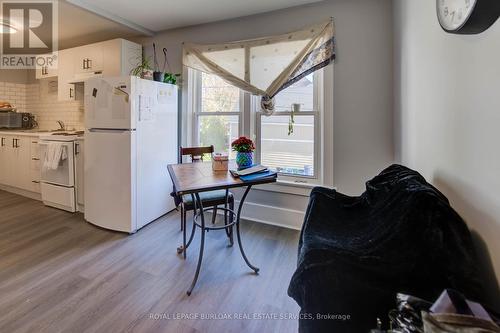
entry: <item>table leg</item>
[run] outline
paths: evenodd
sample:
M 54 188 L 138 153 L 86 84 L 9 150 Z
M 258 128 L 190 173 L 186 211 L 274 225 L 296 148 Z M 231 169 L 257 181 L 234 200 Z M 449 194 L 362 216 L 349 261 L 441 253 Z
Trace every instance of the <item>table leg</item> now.
M 229 237 L 230 243 L 229 247 L 231 247 L 234 245 L 233 232 L 233 226 L 229 226 L 231 227 L 227 228 L 229 233 Z M 234 219 L 234 201 L 230 203 L 229 208 L 231 211 L 230 215 L 229 213 L 230 219 L 230 221 L 233 221 Z
M 216 204 L 213 208 L 212 217 L 212 224 L 215 224 L 216 223 L 217 213 L 218 207 Z
M 240 233 L 240 216 L 244 201 L 245 200 L 247 195 L 251 188 L 251 185 L 249 185 L 246 190 L 240 201 L 240 202 L 237 214 L 236 227 L 237 238 L 240 250 L 243 257 L 246 263 L 256 274 L 259 272 L 259 268 L 252 265 L 247 258 L 243 248 Z
M 191 233 L 189 239 L 186 244 L 185 239 L 185 235 L 183 235 L 183 245 L 177 248 L 177 252 L 178 254 L 183 253 L 184 260 L 186 257 L 186 251 L 187 249 L 190 245 L 194 237 L 196 228 L 196 225 L 193 220 L 193 223 Z M 192 193 L 191 197 L 192 195 L 193 208 L 194 216 L 196 216 L 196 211 L 197 207 L 196 204 L 195 197 Z M 184 208 L 184 234 L 186 229 L 187 225 L 186 211 Z
M 182 203 L 181 206 L 181 217 L 182 221 L 181 226 L 182 224 L 183 240 L 182 250 L 183 254 L 183 258 L 186 259 L 186 222 L 187 216 L 186 211 L 184 207 L 184 203 Z
M 232 226 L 225 228 L 225 230 L 226 234 L 230 241 L 230 243 L 227 247 L 232 247 L 233 246 L 232 233 Z M 232 213 L 230 216 L 231 218 L 232 219 L 228 220 L 228 215 L 229 215 L 227 210 L 225 210 L 224 215 L 224 221 L 225 225 L 233 221 L 234 217 Z M 229 191 L 230 190 L 226 189 L 225 197 L 225 201 L 224 208 L 227 209 L 228 207 L 229 195 Z M 230 208 L 232 210 L 234 209 L 234 205 L 232 204 L 231 203 Z
M 205 224 L 203 208 L 202 202 L 198 193 L 195 193 L 197 205 L 195 206 L 198 206 L 200 210 L 201 226 L 201 235 L 200 250 L 199 255 L 198 262 L 194 278 L 190 287 L 187 292 L 187 295 L 190 296 L 195 286 L 200 272 L 202 261 L 204 249 L 205 233 Z M 195 212 L 196 214 L 196 209 Z

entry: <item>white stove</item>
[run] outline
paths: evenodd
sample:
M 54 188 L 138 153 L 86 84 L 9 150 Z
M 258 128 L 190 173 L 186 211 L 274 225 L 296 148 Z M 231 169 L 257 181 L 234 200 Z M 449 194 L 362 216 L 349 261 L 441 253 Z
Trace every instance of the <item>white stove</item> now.
M 41 192 L 42 200 L 45 205 L 61 209 L 72 212 L 76 212 L 75 167 L 75 142 L 78 136 L 65 134 L 61 135 L 48 134 L 39 136 L 39 144 L 41 163 Z

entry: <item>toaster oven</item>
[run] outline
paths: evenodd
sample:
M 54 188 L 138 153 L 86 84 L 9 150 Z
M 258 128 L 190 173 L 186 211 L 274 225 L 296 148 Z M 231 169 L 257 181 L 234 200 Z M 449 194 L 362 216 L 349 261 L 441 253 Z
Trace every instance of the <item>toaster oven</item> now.
M 33 115 L 29 113 L 5 112 L 0 112 L 0 128 L 7 129 L 30 129 L 35 127 L 36 123 Z

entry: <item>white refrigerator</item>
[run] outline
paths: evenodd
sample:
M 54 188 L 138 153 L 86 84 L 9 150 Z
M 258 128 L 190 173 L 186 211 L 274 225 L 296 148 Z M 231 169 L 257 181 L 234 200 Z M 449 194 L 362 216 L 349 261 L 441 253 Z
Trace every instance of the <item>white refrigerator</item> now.
M 123 232 L 132 233 L 175 208 L 171 194 L 173 186 L 167 170 L 167 165 L 177 163 L 178 150 L 177 119 L 178 113 L 177 86 L 151 81 L 129 76 L 112 78 L 93 78 L 85 81 L 85 159 L 84 163 L 85 219 L 89 222 L 100 227 Z

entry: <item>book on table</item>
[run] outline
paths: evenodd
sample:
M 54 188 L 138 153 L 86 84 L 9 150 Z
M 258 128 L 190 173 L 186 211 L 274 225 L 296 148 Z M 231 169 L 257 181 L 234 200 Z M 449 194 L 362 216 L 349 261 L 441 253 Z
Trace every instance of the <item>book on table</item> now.
M 277 177 L 277 172 L 270 170 L 266 170 L 264 171 L 247 175 L 244 175 L 239 177 L 242 181 L 246 182 L 258 180 L 262 179 L 275 178 Z
M 230 170 L 231 174 L 235 177 L 245 176 L 248 175 L 261 172 L 267 171 L 268 169 L 267 167 L 260 165 L 253 165 L 251 167 L 239 170 Z
M 277 176 L 276 172 L 268 169 L 267 167 L 260 165 L 255 165 L 246 169 L 238 170 L 229 170 L 234 177 L 239 178 L 243 181 L 252 181 L 257 179 L 268 178 L 272 178 Z

